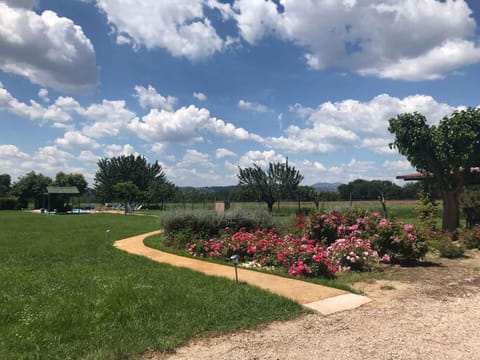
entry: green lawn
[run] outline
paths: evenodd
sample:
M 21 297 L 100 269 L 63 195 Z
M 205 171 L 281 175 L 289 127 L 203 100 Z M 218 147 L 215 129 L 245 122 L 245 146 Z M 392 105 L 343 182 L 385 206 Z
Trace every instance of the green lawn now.
M 298 304 L 250 286 L 240 285 L 224 279 L 205 276 L 189 270 L 175 268 L 124 253 L 111 247 L 114 240 L 154 230 L 159 226 L 156 218 L 118 215 L 82 215 L 56 216 L 0 211 L 0 359 L 113 359 L 134 358 L 146 350 L 166 350 L 171 349 L 200 334 L 220 332 L 254 326 L 263 322 L 294 317 L 303 311 Z M 108 237 L 106 229 L 112 230 Z

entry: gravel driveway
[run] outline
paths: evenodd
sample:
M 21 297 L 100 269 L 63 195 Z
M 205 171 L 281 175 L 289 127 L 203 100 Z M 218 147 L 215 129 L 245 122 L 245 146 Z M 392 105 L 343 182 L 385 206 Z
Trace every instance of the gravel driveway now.
M 315 314 L 309 314 L 292 321 L 273 323 L 262 328 L 215 337 L 194 340 L 186 346 L 178 349 L 172 354 L 146 354 L 143 359 L 436 359 L 480 359 L 480 256 L 477 250 L 469 254 L 470 258 L 459 260 L 434 259 L 433 266 L 396 268 L 383 280 L 356 284 L 373 302 L 355 310 L 334 314 L 326 317 Z

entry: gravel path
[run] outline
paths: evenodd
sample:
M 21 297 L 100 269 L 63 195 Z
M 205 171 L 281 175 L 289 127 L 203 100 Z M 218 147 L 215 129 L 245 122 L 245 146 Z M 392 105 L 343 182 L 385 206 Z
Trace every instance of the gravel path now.
M 438 266 L 409 268 L 397 268 L 384 280 L 356 285 L 375 301 L 355 310 L 334 314 L 327 317 L 315 314 L 308 314 L 296 320 L 274 323 L 262 328 L 215 337 L 197 339 L 172 354 L 145 354 L 143 359 L 349 359 L 480 359 L 480 255 L 475 251 L 468 260 L 436 260 Z

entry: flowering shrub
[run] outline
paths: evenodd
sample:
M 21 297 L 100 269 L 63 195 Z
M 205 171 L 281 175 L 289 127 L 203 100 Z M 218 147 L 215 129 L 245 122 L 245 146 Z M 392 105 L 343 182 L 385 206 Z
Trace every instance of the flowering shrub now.
M 466 248 L 471 249 L 476 249 L 474 248 L 480 249 L 480 226 L 476 225 L 469 229 L 467 228 L 460 229 L 458 234 L 460 242 L 464 244 Z
M 392 261 L 399 262 L 414 261 L 424 257 L 428 249 L 424 238 L 421 234 L 417 234 L 413 225 L 390 221 L 382 218 L 378 223 L 375 233 L 369 238 L 373 248 L 377 250 L 380 255 L 388 254 Z
M 352 270 L 359 271 L 371 270 L 378 262 L 386 263 L 416 260 L 423 257 L 427 250 L 424 237 L 418 234 L 412 225 L 395 222 L 384 219 L 377 213 L 354 212 L 342 213 L 334 211 L 329 214 L 314 214 L 306 218 L 299 214 L 295 222 L 296 234 L 281 235 L 273 229 L 269 231 L 265 230 L 248 231 L 244 227 L 237 231 L 226 228 L 219 237 L 205 240 L 192 236 L 185 246 L 190 255 L 198 257 L 207 257 L 228 259 L 232 254 L 238 254 L 243 262 L 252 267 L 273 268 L 284 268 L 291 276 L 308 277 L 332 277 L 338 271 Z M 175 242 L 180 245 L 185 239 Z M 304 236 L 298 235 L 303 230 Z
M 423 258 L 427 250 L 426 242 L 423 237 L 417 234 L 413 225 L 390 221 L 381 217 L 379 213 L 375 212 L 369 215 L 363 211 L 341 213 L 334 211 L 329 214 L 313 214 L 307 222 L 306 236 L 319 242 L 322 242 L 329 246 L 339 239 L 346 239 L 353 236 L 369 243 L 373 250 L 376 250 L 382 259 L 397 262 L 416 260 Z M 360 217 L 356 217 L 359 213 Z
M 369 270 L 380 260 L 377 251 L 373 250 L 369 241 L 358 237 L 353 234 L 348 237 L 336 240 L 333 244 L 328 247 L 328 251 L 331 256 L 331 258 L 337 262 L 341 270 L 356 270 L 358 271 Z M 389 262 L 390 260 L 387 256 L 382 260 L 385 262 Z

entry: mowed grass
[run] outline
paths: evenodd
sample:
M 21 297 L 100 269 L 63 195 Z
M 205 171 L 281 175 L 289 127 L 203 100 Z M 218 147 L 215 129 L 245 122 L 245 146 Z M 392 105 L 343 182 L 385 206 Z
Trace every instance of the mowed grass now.
M 134 358 L 148 350 L 168 351 L 201 334 L 216 333 L 254 326 L 264 322 L 294 317 L 304 311 L 298 304 L 255 288 L 219 278 L 210 277 L 185 269 L 176 268 L 124 253 L 112 247 L 114 240 L 158 229 L 157 219 L 150 217 L 114 215 L 90 215 L 52 216 L 18 212 L 0 212 L 0 359 L 123 359 Z M 106 229 L 112 229 L 107 237 Z

